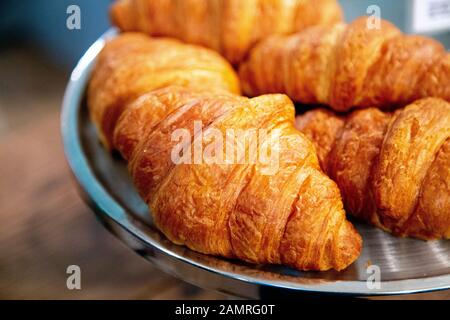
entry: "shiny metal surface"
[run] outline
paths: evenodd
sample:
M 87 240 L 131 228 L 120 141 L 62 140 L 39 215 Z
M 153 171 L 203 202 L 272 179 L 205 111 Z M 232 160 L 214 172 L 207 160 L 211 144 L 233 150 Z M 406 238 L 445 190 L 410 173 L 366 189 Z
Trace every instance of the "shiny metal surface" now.
M 73 72 L 65 94 L 62 117 L 62 131 L 66 155 L 71 168 L 83 194 L 102 222 L 126 244 L 155 264 L 162 270 L 198 286 L 245 298 L 258 298 L 287 293 L 296 295 L 311 292 L 326 294 L 369 295 L 383 295 L 412 293 L 446 289 L 450 288 L 450 241 L 427 242 L 411 239 L 399 239 L 379 230 L 363 224 L 355 223 L 365 242 L 361 258 L 344 272 L 302 272 L 279 266 L 255 266 L 240 262 L 199 254 L 183 247 L 172 244 L 154 227 L 146 205 L 141 201 L 130 180 L 124 162 L 118 157 L 111 156 L 99 143 L 93 126 L 89 120 L 84 98 L 86 86 L 92 65 L 106 38 L 114 36 L 114 31 L 110 31 L 97 41 L 85 54 Z M 367 268 L 373 264 L 379 267 L 381 279 L 380 287 L 375 289 L 367 285 L 367 279 L 372 275 Z

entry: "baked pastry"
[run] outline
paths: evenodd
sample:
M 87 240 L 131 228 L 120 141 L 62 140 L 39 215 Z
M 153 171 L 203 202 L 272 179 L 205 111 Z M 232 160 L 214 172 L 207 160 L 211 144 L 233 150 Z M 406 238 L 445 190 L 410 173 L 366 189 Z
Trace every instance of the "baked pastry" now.
M 105 47 L 93 72 L 88 93 L 89 109 L 95 124 L 109 145 L 120 152 L 128 163 L 129 170 L 139 193 L 149 206 L 157 227 L 174 243 L 185 245 L 196 251 L 256 263 L 284 264 L 302 270 L 343 270 L 360 255 L 361 237 L 346 219 L 337 185 L 322 172 L 312 143 L 294 127 L 295 110 L 292 101 L 285 95 L 267 95 L 251 99 L 233 94 L 237 90 L 230 79 L 225 61 L 221 69 L 227 76 L 210 71 L 206 62 L 203 69 L 209 72 L 207 80 L 201 72 L 195 72 L 205 62 L 212 60 L 215 72 L 219 62 L 214 52 L 208 60 L 208 51 L 198 49 L 204 56 L 195 54 L 195 47 L 133 35 L 124 34 L 113 40 Z M 251 150 L 270 154 L 269 161 L 252 161 Z M 264 131 L 266 135 L 260 135 L 254 144 L 248 142 L 246 134 L 253 130 Z M 187 55 L 193 67 L 180 68 L 180 59 L 172 59 Z M 154 66 L 149 75 L 141 71 L 149 66 Z M 230 143 L 233 147 L 233 159 L 228 159 Z M 244 132 L 244 136 L 231 135 L 229 131 Z M 226 159 L 218 160 L 219 154 L 227 154 Z M 226 143 L 219 144 L 220 137 L 226 137 Z M 195 76 L 201 74 L 203 81 L 196 81 Z M 173 55 L 172 50 L 187 52 Z M 199 159 L 195 154 L 199 147 L 201 151 Z M 153 54 L 145 55 L 150 50 Z
M 393 24 L 382 20 L 378 29 L 368 24 L 367 17 L 361 17 L 349 24 L 339 24 L 332 26 L 315 26 L 291 36 L 273 36 L 263 41 L 252 50 L 248 58 L 240 67 L 241 84 L 245 94 L 252 96 L 268 93 L 285 93 L 294 101 L 306 104 L 325 104 L 337 111 L 343 112 L 353 108 L 363 108 L 374 107 L 383 108 L 400 107 L 421 98 L 438 97 L 450 101 L 450 57 L 443 45 L 433 39 L 420 36 L 403 34 Z
M 111 21 L 123 31 L 141 31 L 153 36 L 165 36 L 177 38 L 186 42 L 205 46 L 213 49 L 223 54 L 233 64 L 239 63 L 245 56 L 252 45 L 259 40 L 271 34 L 286 34 L 301 30 L 311 25 L 324 24 L 332 24 L 342 21 L 342 10 L 336 0 L 197 0 L 185 0 L 181 1 L 173 0 L 118 0 L 111 8 Z
M 315 143 L 322 168 L 339 185 L 347 211 L 357 217 L 400 236 L 409 236 L 424 239 L 450 238 L 450 103 L 437 98 L 425 98 L 393 113 L 387 113 L 375 108 L 356 111 L 347 116 L 340 116 L 323 109 L 310 111 L 296 119 L 296 127 L 304 133 Z
M 124 33 L 106 44 L 105 48 L 100 52 L 88 89 L 96 94 L 88 93 L 88 104 L 96 107 L 90 110 L 94 123 L 98 125 L 100 137 L 105 146 L 110 147 L 115 123 L 126 104 L 146 92 L 169 85 L 179 85 L 194 89 L 207 87 L 210 91 L 240 93 L 239 82 L 236 74 L 230 65 L 219 54 L 203 48 L 184 44 L 176 40 L 170 39 L 154 39 L 140 33 Z

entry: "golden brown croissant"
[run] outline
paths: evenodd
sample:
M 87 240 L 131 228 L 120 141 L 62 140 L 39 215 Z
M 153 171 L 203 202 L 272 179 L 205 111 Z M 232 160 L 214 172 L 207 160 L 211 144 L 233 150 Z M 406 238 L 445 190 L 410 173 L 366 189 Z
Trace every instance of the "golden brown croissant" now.
M 232 93 L 234 86 L 229 86 L 229 91 L 224 90 L 224 81 L 207 79 L 192 86 L 179 86 L 178 80 L 195 81 L 195 68 L 178 69 L 180 62 L 171 58 L 187 55 L 194 66 L 200 66 L 205 57 L 197 61 L 193 46 L 183 46 L 175 42 L 158 48 L 158 41 L 134 36 L 122 35 L 107 45 L 94 71 L 89 90 L 89 108 L 93 120 L 104 135 L 128 162 L 130 172 L 141 196 L 150 207 L 156 225 L 174 243 L 185 245 L 199 252 L 240 259 L 254 263 L 285 264 L 301 270 L 313 270 L 344 269 L 358 257 L 361 249 L 361 239 L 351 223 L 347 221 L 338 189 L 335 183 L 322 172 L 312 143 L 294 127 L 294 107 L 290 99 L 284 95 L 268 95 L 250 99 Z M 137 83 L 146 83 L 147 93 L 142 91 L 132 99 L 123 99 L 116 87 L 133 87 Z M 172 70 L 172 63 L 179 76 L 172 78 L 174 85 L 152 90 L 156 80 Z M 163 64 L 148 77 L 139 73 L 145 65 L 155 64 L 156 50 L 162 58 L 169 52 Z M 238 132 L 263 131 L 267 133 L 253 144 Z M 251 149 L 270 154 L 269 162 L 250 160 Z M 132 78 L 116 76 L 121 68 L 119 61 L 127 61 L 127 73 L 138 75 Z M 150 56 L 135 55 L 140 49 L 154 46 L 155 54 Z M 114 84 L 96 78 L 106 79 L 105 73 L 116 75 Z M 117 117 L 110 117 L 104 108 L 113 109 Z M 105 102 L 98 98 L 99 93 L 110 102 L 105 107 Z M 220 154 L 227 154 L 227 159 L 218 162 Z M 171 50 L 187 51 L 176 55 Z M 233 157 L 228 159 L 230 144 Z M 276 161 L 272 161 L 272 154 L 278 154 Z M 215 73 L 216 78 L 224 79 L 219 73 Z M 200 159 L 195 153 L 200 147 Z M 219 144 L 221 136 L 226 143 Z M 174 139 L 174 133 L 182 133 Z M 218 85 L 220 90 L 213 90 Z
M 94 122 L 98 125 L 99 133 L 102 141 L 106 146 L 110 146 L 115 123 L 127 102 L 131 101 L 148 91 L 170 85 L 179 85 L 195 89 L 207 87 L 209 90 L 235 93 L 240 94 L 239 82 L 237 76 L 231 66 L 219 55 L 207 49 L 195 46 L 187 45 L 172 39 L 154 39 L 139 33 L 125 33 L 106 44 L 106 48 L 99 55 L 89 87 L 96 94 L 88 94 L 88 104 L 96 107 L 90 111 Z
M 338 185 L 343 196 L 346 209 L 355 216 L 400 236 L 409 236 L 427 239 L 450 238 L 450 104 L 438 98 L 427 98 L 418 101 L 394 113 L 386 113 L 374 108 L 356 111 L 345 117 L 322 109 L 310 111 L 296 119 L 296 126 L 314 142 L 318 150 L 321 166 Z
M 141 31 L 154 36 L 163 36 L 174 37 L 186 42 L 205 46 L 213 49 L 223 54 L 233 64 L 240 62 L 253 44 L 257 41 L 271 34 L 286 34 L 301 30 L 311 25 L 324 24 L 332 24 L 342 21 L 342 12 L 337 0 L 181 0 L 118 0 L 111 9 L 111 17 L 114 24 L 124 31 Z
M 402 34 L 396 27 L 386 21 L 381 21 L 379 29 L 368 28 L 367 17 L 361 17 L 348 25 L 340 24 L 333 26 L 314 26 L 292 36 L 274 36 L 263 41 L 252 50 L 248 59 L 240 66 L 240 77 L 244 93 L 251 96 L 267 93 L 285 93 L 294 101 L 309 104 L 326 104 L 338 111 L 347 111 L 353 107 L 361 108 L 372 107 L 384 108 L 396 106 L 403 106 L 420 98 L 437 97 L 450 101 L 450 55 L 440 43 L 429 38 Z

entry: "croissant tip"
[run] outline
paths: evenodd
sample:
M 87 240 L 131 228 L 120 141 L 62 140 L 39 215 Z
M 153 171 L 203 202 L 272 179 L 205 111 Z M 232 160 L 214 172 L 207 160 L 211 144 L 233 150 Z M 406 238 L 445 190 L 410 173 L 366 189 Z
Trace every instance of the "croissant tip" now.
M 353 225 L 349 222 L 345 220 L 344 226 L 340 228 L 337 239 L 337 249 L 336 253 L 334 257 L 333 269 L 340 271 L 344 270 L 354 262 L 359 256 L 361 252 L 362 248 L 362 239 L 361 237 Z
M 129 5 L 127 0 L 119 0 L 114 2 L 111 6 L 109 10 L 109 15 L 112 25 L 116 26 L 120 29 L 122 30 L 126 30 L 126 24 L 127 18 L 129 15 L 128 10 L 129 12 Z

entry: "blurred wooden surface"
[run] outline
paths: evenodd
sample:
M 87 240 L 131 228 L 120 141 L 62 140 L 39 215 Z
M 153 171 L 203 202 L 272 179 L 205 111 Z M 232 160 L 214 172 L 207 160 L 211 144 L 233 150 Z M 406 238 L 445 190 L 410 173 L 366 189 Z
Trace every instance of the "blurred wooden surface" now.
M 0 53 L 0 163 L 0 299 L 215 299 L 224 297 L 216 293 L 202 290 L 186 284 L 163 273 L 126 247 L 103 228 L 77 194 L 64 158 L 59 131 L 59 110 L 67 75 L 45 63 L 27 50 L 13 49 Z M 81 269 L 81 290 L 68 290 L 66 286 L 66 268 L 70 265 L 78 265 Z M 433 298 L 450 299 L 450 291 L 431 294 L 397 297 L 398 299 Z

